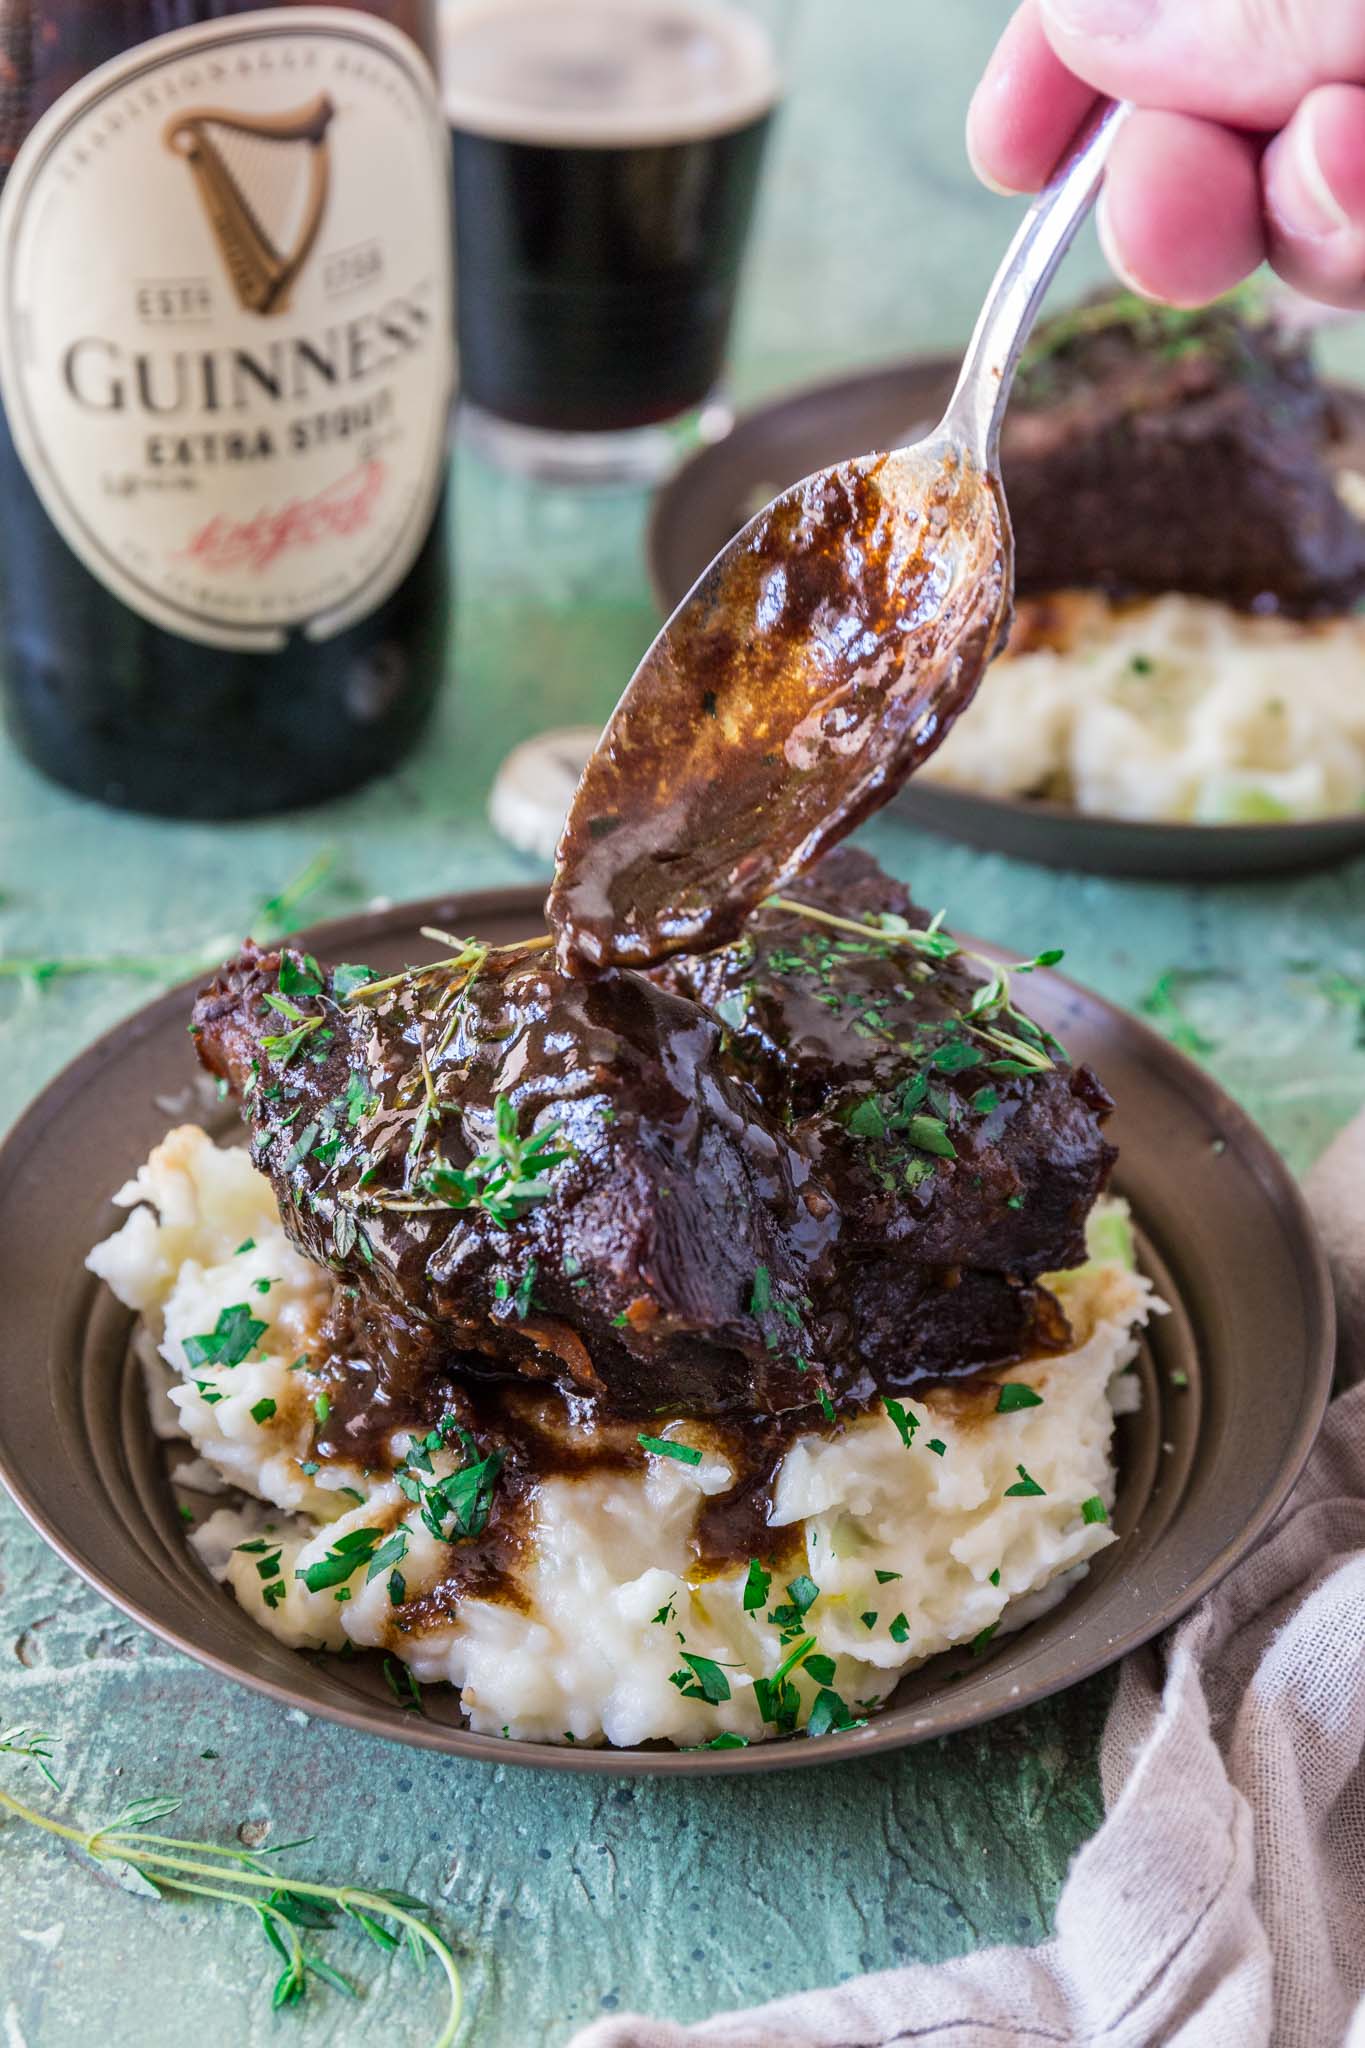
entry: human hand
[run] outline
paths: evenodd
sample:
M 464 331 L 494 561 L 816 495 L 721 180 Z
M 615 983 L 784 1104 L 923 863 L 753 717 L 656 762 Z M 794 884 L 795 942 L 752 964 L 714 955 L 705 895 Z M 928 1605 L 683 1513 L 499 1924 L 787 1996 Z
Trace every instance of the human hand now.
M 1229 289 L 1266 259 L 1292 287 L 1330 305 L 1365 308 L 1365 6 L 1358 0 L 1022 0 L 988 64 L 968 115 L 968 151 L 979 176 L 1000 190 L 1029 192 L 1045 182 L 1098 92 L 1135 101 L 1137 107 L 1114 141 L 1098 212 L 1101 240 L 1112 267 L 1134 290 L 1179 305 L 1199 305 Z

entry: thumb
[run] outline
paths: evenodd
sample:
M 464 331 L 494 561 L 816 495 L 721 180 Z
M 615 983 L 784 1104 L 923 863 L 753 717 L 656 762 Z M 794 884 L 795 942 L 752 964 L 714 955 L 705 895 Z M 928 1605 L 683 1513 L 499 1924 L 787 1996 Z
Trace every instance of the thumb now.
M 1254 129 L 1278 130 L 1309 91 L 1323 83 L 1365 83 L 1365 9 L 1354 0 L 1040 0 L 1043 28 L 1056 54 L 1071 71 L 1098 90 L 1144 105 L 1192 114 Z

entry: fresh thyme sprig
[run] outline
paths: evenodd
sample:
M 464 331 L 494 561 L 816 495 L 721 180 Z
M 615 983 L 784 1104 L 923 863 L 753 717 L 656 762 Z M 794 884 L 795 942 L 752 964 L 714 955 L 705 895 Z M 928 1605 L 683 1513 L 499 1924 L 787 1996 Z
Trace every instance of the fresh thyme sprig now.
M 1064 956 L 1061 949 L 1050 949 L 1008 966 L 963 946 L 942 928 L 943 911 L 937 913 L 926 928 L 915 927 L 896 913 L 881 913 L 877 924 L 853 920 L 792 898 L 773 896 L 764 905 L 882 944 L 903 945 L 923 960 L 941 962 L 951 958 L 969 959 L 987 969 L 989 980 L 977 986 L 962 1015 L 966 1028 L 1025 1070 L 1043 1072 L 1055 1066 L 1047 1048 L 1060 1052 L 1061 1047 L 1013 1005 L 1010 975 L 1056 965 Z M 1012 1028 L 1003 1028 L 1005 1018 Z
M 54 1738 L 40 1731 L 17 1725 L 0 1732 L 0 1754 L 12 1754 L 32 1760 L 54 1789 L 61 1790 L 58 1782 L 50 1767 L 52 1755 L 51 1745 Z
M 238 934 L 219 935 L 196 948 L 179 953 L 140 955 L 0 956 L 0 978 L 17 978 L 34 990 L 55 979 L 86 975 L 137 976 L 171 983 L 217 966 L 238 947 Z M 259 941 L 285 937 L 299 925 L 295 913 L 301 902 L 321 885 L 336 864 L 336 850 L 326 847 L 283 887 L 260 905 L 247 924 Z
M 356 1989 L 324 1959 L 306 1950 L 301 1933 L 334 1929 L 340 1918 L 354 1922 L 387 1956 L 403 1947 L 420 1968 L 430 1955 L 437 1960 L 446 1982 L 447 2012 L 432 2048 L 452 2048 L 462 2017 L 462 1981 L 448 1942 L 429 1922 L 430 1909 L 423 1900 L 397 1891 L 280 1878 L 261 1858 L 305 1845 L 297 1841 L 263 1852 L 150 1833 L 150 1824 L 176 1811 L 182 1803 L 174 1797 L 156 1796 L 132 1802 L 102 1826 L 92 1829 L 66 1824 L 31 1807 L 0 1787 L 0 1811 L 74 1846 L 98 1865 L 130 1869 L 155 1896 L 170 1891 L 217 1900 L 253 1912 L 283 1965 L 272 1991 L 275 2010 L 301 2002 L 311 1976 L 354 1999 Z M 17 1727 L 0 1734 L 0 1751 L 32 1760 L 52 1784 L 50 1737 Z
M 547 1174 L 573 1156 L 571 1149 L 548 1150 L 562 1128 L 558 1118 L 523 1136 L 518 1135 L 516 1107 L 509 1097 L 499 1094 L 494 1101 L 495 1130 L 492 1145 L 462 1168 L 451 1166 L 440 1153 L 418 1178 L 415 1196 L 392 1196 L 369 1189 L 340 1190 L 338 1198 L 357 1207 L 404 1213 L 423 1213 L 450 1210 L 480 1210 L 504 1230 L 517 1220 L 527 1205 L 552 1193 Z
M 344 999 L 348 1003 L 365 1002 L 403 987 L 415 987 L 437 976 L 459 976 L 471 979 L 491 954 L 542 950 L 554 944 L 552 936 L 545 934 L 500 946 L 492 946 L 475 939 L 460 939 L 433 928 L 422 927 L 422 935 L 433 938 L 452 947 L 451 955 L 367 983 L 348 992 Z

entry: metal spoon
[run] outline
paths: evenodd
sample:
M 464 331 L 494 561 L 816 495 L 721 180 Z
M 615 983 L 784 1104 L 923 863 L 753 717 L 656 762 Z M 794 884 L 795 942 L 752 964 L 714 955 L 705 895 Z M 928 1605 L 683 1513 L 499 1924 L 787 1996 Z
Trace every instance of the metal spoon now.
M 564 969 L 589 976 L 609 965 L 645 966 L 677 951 L 706 951 L 737 936 L 750 910 L 887 800 L 946 734 L 1007 634 L 1013 587 L 1013 543 L 998 474 L 999 430 L 1014 371 L 1047 286 L 1093 201 L 1126 104 L 1108 103 L 1088 125 L 1023 221 L 991 286 L 942 423 L 916 445 L 839 464 L 804 479 L 751 519 L 706 570 L 647 651 L 586 767 L 563 832 L 547 911 Z

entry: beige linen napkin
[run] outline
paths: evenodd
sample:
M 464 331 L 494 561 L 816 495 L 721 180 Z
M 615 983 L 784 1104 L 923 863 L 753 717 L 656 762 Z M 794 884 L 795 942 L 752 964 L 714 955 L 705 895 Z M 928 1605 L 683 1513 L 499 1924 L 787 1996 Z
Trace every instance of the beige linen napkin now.
M 1263 1542 L 1167 1637 L 1125 1662 L 1100 1753 L 1107 1819 L 1075 1859 L 1058 1905 L 1055 1938 L 1034 1949 L 993 1948 L 946 1964 L 892 1970 L 688 2027 L 628 2014 L 597 2022 L 575 2038 L 574 2048 L 993 2048 L 1017 2041 L 1126 2048 L 1365 2048 L 1365 1314 L 1365 1116 L 1358 1118 L 1310 1173 L 1306 1189 L 1332 1263 L 1340 1311 L 1342 1385 L 1302 1479 Z

